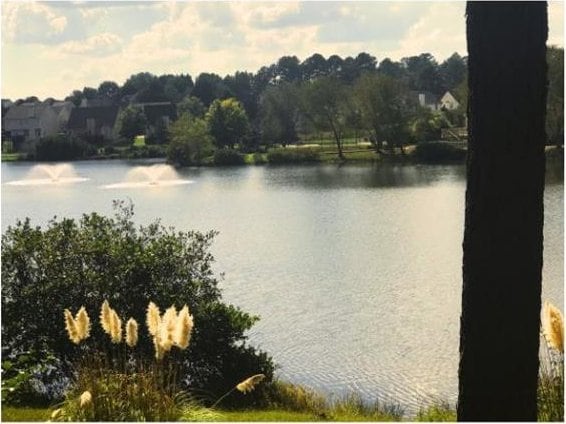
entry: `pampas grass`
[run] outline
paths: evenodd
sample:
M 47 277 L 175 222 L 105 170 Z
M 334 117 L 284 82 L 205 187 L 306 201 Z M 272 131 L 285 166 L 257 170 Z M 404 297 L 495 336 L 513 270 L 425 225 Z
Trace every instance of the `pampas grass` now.
M 564 328 L 562 313 L 556 307 L 548 302 L 545 302 L 542 309 L 541 324 L 541 333 L 543 337 L 543 343 L 541 343 L 541 352 L 538 390 L 537 397 L 538 417 L 539 421 L 564 421 L 564 350 L 563 338 Z
M 52 420 L 63 421 L 174 421 L 181 418 L 210 417 L 212 412 L 197 405 L 186 392 L 178 391 L 176 361 L 162 361 L 164 357 L 174 346 L 181 350 L 186 349 L 189 345 L 193 328 L 193 318 L 185 304 L 178 313 L 174 305 L 169 307 L 161 317 L 157 306 L 151 301 L 147 307 L 146 321 L 149 333 L 154 341 L 156 361 L 146 363 L 133 350 L 139 342 L 139 330 L 137 321 L 131 317 L 125 325 L 125 343 L 131 350 L 117 346 L 105 347 L 104 354 L 91 350 L 89 356 L 85 356 L 77 366 L 76 379 L 62 406 L 52 414 Z M 81 307 L 75 319 L 67 308 L 64 312 L 65 327 L 72 342 L 77 344 L 90 334 L 90 320 L 85 308 Z M 110 336 L 110 342 L 114 345 L 122 342 L 122 320 L 106 299 L 102 304 L 100 312 L 100 324 L 104 332 Z M 261 373 L 242 382 L 245 392 L 252 390 L 265 376 Z
M 254 390 L 254 389 L 259 383 L 265 379 L 265 375 L 263 374 L 258 374 L 248 378 L 236 385 L 236 389 L 241 392 L 245 394 Z
M 89 337 L 90 333 L 90 320 L 87 313 L 85 308 L 82 306 L 74 319 L 69 309 L 64 310 L 65 327 L 70 340 L 75 344 L 79 344 L 83 340 Z
M 138 325 L 136 321 L 132 318 L 131 318 L 127 321 L 126 326 L 126 344 L 130 347 L 132 348 L 136 346 L 138 339 Z

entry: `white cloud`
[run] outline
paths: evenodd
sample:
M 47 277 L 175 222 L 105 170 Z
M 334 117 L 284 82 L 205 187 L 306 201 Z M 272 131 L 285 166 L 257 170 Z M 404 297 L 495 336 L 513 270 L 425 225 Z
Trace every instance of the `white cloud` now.
M 88 55 L 107 55 L 111 53 L 114 53 L 121 48 L 122 39 L 116 35 L 111 33 L 101 33 L 80 41 L 70 41 L 62 44 L 54 49 L 54 54 Z
M 34 46 L 33 69 L 52 70 L 39 80 L 36 73 L 11 70 L 2 75 L 3 92 L 15 98 L 26 93 L 38 95 L 63 97 L 75 89 L 87 85 L 96 86 L 103 80 L 113 80 L 121 84 L 133 73 L 144 71 L 155 73 L 190 73 L 194 78 L 201 72 L 212 72 L 224 75 L 240 70 L 253 72 L 285 55 L 296 55 L 301 61 L 314 54 L 352 56 L 364 51 L 376 56 L 378 61 L 388 57 L 396 60 L 429 51 L 440 63 L 454 52 L 466 55 L 465 22 L 465 3 L 461 2 L 279 2 L 166 2 L 129 4 L 125 2 L 100 4 L 88 3 L 24 3 L 4 2 L 2 6 L 2 46 L 3 68 L 23 66 L 24 46 Z M 550 2 L 549 7 L 549 43 L 563 46 L 563 2 Z
M 60 33 L 64 30 L 67 25 L 67 18 L 64 16 L 60 16 L 55 18 L 54 18 L 49 21 L 49 24 L 53 29 L 56 33 Z
M 46 4 L 31 2 L 4 2 L 2 6 L 2 39 L 7 41 L 40 42 L 44 41 L 49 42 L 64 31 L 67 26 L 67 18 L 63 15 L 58 14 Z
M 421 17 L 409 30 L 404 37 L 400 40 L 398 49 L 391 51 L 389 56 L 393 59 L 397 60 L 403 57 L 415 55 L 426 52 L 432 54 L 438 61 L 442 61 L 453 53 L 457 52 L 462 55 L 466 55 L 466 40 L 465 3 L 449 3 L 443 2 L 441 3 L 433 3 Z

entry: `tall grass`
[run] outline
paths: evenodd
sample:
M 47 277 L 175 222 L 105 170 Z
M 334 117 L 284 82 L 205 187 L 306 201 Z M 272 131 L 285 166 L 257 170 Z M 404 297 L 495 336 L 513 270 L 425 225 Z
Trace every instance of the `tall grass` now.
M 553 422 L 564 421 L 564 331 L 563 318 L 561 312 L 555 307 L 547 302 L 544 303 L 542 314 L 541 331 L 542 335 L 538 390 L 537 395 L 538 421 Z

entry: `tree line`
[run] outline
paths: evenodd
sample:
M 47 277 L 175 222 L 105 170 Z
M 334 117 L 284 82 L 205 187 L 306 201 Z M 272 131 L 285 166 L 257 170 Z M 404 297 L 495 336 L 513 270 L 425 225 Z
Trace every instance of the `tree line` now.
M 387 58 L 380 61 L 363 51 L 354 57 L 333 55 L 327 58 L 317 52 L 301 62 L 296 56 L 284 56 L 271 65 L 261 67 L 256 73 L 238 72 L 222 77 L 216 74 L 203 72 L 194 79 L 188 74 L 157 76 L 147 72 L 138 73 L 129 77 L 122 86 L 112 81 L 104 81 L 97 88 L 89 87 L 74 91 L 65 99 L 79 106 L 83 100 L 97 99 L 124 106 L 119 121 L 119 135 L 128 140 L 143 132 L 145 121 L 141 110 L 126 105 L 147 102 L 170 102 L 176 105 L 178 120 L 167 130 L 160 128 L 152 141 L 169 145 L 170 159 L 180 163 L 197 163 L 214 149 L 239 147 L 243 151 L 257 151 L 260 146 L 277 144 L 285 146 L 302 140 L 332 138 L 339 156 L 343 158 L 343 139 L 363 137 L 372 143 L 376 150 L 399 148 L 402 153 L 404 144 L 440 139 L 440 128 L 465 126 L 467 103 L 467 58 L 455 53 L 439 64 L 429 52 L 395 61 Z M 549 68 L 549 91 L 547 111 L 547 137 L 552 144 L 563 144 L 563 49 L 549 46 L 547 57 Z M 419 92 L 437 99 L 448 90 L 461 104 L 456 110 L 434 111 L 418 103 Z

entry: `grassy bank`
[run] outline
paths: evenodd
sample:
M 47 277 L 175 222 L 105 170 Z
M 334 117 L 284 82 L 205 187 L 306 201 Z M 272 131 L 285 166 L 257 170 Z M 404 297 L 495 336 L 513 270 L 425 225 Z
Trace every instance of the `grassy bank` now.
M 350 411 L 337 412 L 330 416 L 308 412 L 293 411 L 282 409 L 251 409 L 247 410 L 218 410 L 204 420 L 201 416 L 200 420 L 216 422 L 310 422 L 332 421 L 341 422 L 347 422 L 402 421 L 398 417 L 385 415 L 378 417 L 371 415 L 366 415 Z M 50 419 L 52 409 L 44 408 L 9 407 L 5 405 L 2 409 L 1 418 L 3 422 L 44 422 Z M 413 419 L 407 419 L 407 421 L 455 421 L 455 412 L 430 408 Z

